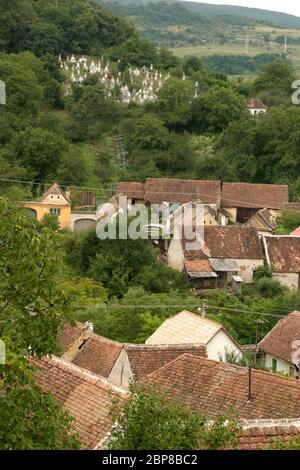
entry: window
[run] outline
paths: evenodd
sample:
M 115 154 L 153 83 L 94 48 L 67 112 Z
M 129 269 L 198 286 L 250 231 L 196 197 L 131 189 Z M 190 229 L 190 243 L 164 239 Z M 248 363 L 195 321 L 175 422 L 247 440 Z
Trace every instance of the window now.
M 57 208 L 51 208 L 50 210 L 50 214 L 53 216 L 59 217 L 61 214 L 61 209 Z
M 276 372 L 277 370 L 277 361 L 274 357 L 272 360 L 272 372 Z

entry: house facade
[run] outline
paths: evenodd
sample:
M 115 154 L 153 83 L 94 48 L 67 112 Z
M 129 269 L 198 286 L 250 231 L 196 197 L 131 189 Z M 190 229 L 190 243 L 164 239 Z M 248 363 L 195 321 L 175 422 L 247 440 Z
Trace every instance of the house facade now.
M 273 273 L 273 278 L 279 281 L 284 286 L 292 290 L 300 290 L 300 237 L 294 236 L 264 236 L 262 240 L 265 254 L 266 260 Z
M 198 344 L 205 345 L 208 358 L 218 361 L 225 361 L 227 354 L 233 353 L 238 357 L 243 357 L 243 351 L 236 341 L 232 338 L 222 325 L 201 316 L 188 311 L 183 311 L 172 317 L 167 319 L 163 323 L 145 342 L 148 345 L 179 344 Z
M 267 112 L 267 106 L 258 98 L 253 98 L 249 100 L 247 104 L 247 107 L 250 112 L 252 116 L 257 116 L 255 115 L 263 114 Z
M 52 215 L 57 217 L 59 225 L 61 229 L 69 230 L 71 225 L 71 202 L 67 196 L 57 183 L 56 183 L 49 188 L 49 189 L 42 197 L 40 201 L 26 201 L 22 202 L 22 206 L 27 209 L 28 213 L 39 221 L 42 221 L 46 215 Z
M 265 367 L 273 372 L 281 372 L 289 374 L 296 377 L 299 377 L 300 360 L 300 311 L 294 311 L 279 321 L 274 327 L 259 344 L 260 355 L 264 362 Z
M 214 272 L 217 276 L 217 287 L 224 287 L 232 282 L 232 277 L 237 275 L 241 277 L 242 281 L 246 283 L 252 283 L 254 272 L 257 268 L 264 265 L 264 257 L 257 230 L 251 227 L 217 226 L 205 226 L 203 229 L 203 235 L 202 246 L 194 250 L 189 250 L 187 240 L 178 240 L 174 238 L 170 244 L 167 256 L 168 266 L 180 272 L 186 271 L 190 278 L 201 278 L 203 283 L 208 278 L 207 284 L 215 277 Z

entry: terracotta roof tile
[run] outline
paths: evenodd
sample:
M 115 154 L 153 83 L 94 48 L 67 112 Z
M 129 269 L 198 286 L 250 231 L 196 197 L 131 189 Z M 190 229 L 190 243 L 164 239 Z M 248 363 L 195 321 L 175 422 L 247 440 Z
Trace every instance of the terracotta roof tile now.
M 288 192 L 288 185 L 259 184 L 243 183 L 223 183 L 222 192 L 222 206 L 229 207 L 261 208 L 276 209 L 283 209 L 288 202 L 289 197 Z
M 300 273 L 300 237 L 282 236 L 265 236 L 264 238 L 266 246 L 268 256 L 267 257 L 271 268 L 273 272 L 282 273 Z
M 223 259 L 262 259 L 264 258 L 261 245 L 258 234 L 256 229 L 252 227 L 220 226 L 204 226 L 204 243 L 201 249 L 195 249 L 190 251 L 186 249 L 187 243 L 191 243 L 191 241 L 184 240 L 182 241 L 185 252 L 185 258 L 190 259 L 206 259 L 210 258 Z
M 63 330 L 58 336 L 58 343 L 60 347 L 64 353 L 69 350 L 71 346 L 83 336 L 85 332 L 87 332 L 90 328 L 88 324 L 85 324 L 77 322 L 75 325 L 67 324 L 66 323 Z
M 267 108 L 259 98 L 253 98 L 248 101 L 247 106 L 250 109 L 267 109 Z
M 282 420 L 261 420 L 256 420 L 252 422 L 247 422 L 243 423 L 242 427 L 237 440 L 237 448 L 240 450 L 260 450 L 265 449 L 269 446 L 279 441 L 285 443 L 300 435 L 300 420 L 298 419 L 292 420 L 284 419 Z
M 108 378 L 111 371 L 123 347 L 121 343 L 93 334 L 83 346 L 75 357 L 72 362 L 76 365 L 103 377 Z
M 207 357 L 206 347 L 205 345 L 197 344 L 156 345 L 134 345 L 126 344 L 125 347 L 133 375 L 136 380 L 140 380 L 149 374 L 175 359 L 183 354 L 188 353 L 201 357 Z
M 210 260 L 185 260 L 185 267 L 188 273 L 189 272 L 212 272 L 214 271 L 209 261 Z
M 117 194 L 126 196 L 129 198 L 143 200 L 145 195 L 144 190 L 144 183 L 130 182 L 119 182 L 117 186 Z
M 111 401 L 111 396 L 115 395 L 126 396 L 124 391 L 118 388 L 113 386 L 103 379 L 96 376 L 58 358 L 54 357 L 51 358 L 47 357 L 42 359 L 31 358 L 27 359 L 38 368 L 35 377 L 36 383 L 44 389 L 52 393 L 57 402 L 64 407 L 67 412 L 75 418 L 74 429 L 79 435 L 82 442 L 82 448 L 87 449 L 94 449 L 99 447 L 109 432 L 111 427 L 111 422 L 109 414 L 109 410 Z
M 291 232 L 290 236 L 295 237 L 300 237 L 300 227 L 296 228 L 293 232 Z
M 187 180 L 179 179 L 157 178 L 147 178 L 145 185 L 145 201 L 152 203 L 160 203 L 164 202 L 181 203 L 195 202 L 200 200 L 204 203 L 219 204 L 221 197 L 221 185 L 220 181 L 214 180 Z
M 145 384 L 156 384 L 159 389 L 180 400 L 192 409 L 200 411 L 209 418 L 213 419 L 220 415 L 226 415 L 230 410 L 234 409 L 239 419 L 267 419 L 300 418 L 300 381 L 257 370 L 252 370 L 252 395 L 249 401 L 249 374 L 248 369 L 242 367 L 185 354 L 149 375 L 144 381 Z
M 296 341 L 300 341 L 300 312 L 294 311 L 278 322 L 274 327 L 259 344 L 260 350 L 278 357 L 292 364 L 292 355 L 296 348 L 293 348 L 293 343 Z

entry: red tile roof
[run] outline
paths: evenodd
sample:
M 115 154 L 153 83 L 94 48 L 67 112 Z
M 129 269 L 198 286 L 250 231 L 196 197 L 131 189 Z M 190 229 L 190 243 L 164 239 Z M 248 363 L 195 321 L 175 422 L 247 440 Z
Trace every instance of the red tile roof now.
M 209 418 L 213 419 L 221 415 L 226 415 L 232 408 L 240 419 L 269 419 L 300 418 L 300 381 L 257 370 L 252 370 L 252 388 L 251 397 L 249 401 L 249 372 L 246 368 L 185 354 L 172 362 L 152 373 L 144 380 L 145 384 L 154 384 L 165 393 L 180 400 L 192 409 L 200 411 Z
M 250 422 L 243 423 L 243 428 L 240 432 L 237 441 L 237 448 L 240 450 L 262 450 L 267 448 L 272 444 L 279 442 L 287 443 L 292 439 L 300 435 L 300 419 L 290 420 L 284 419 L 286 420 L 263 420 L 261 421 L 257 420 Z
M 288 189 L 288 185 L 259 184 L 243 183 L 223 183 L 222 192 L 222 200 L 221 205 L 227 207 L 235 207 L 254 208 L 283 209 L 288 202 L 289 198 Z
M 149 374 L 175 359 L 183 354 L 187 353 L 201 357 L 207 357 L 206 346 L 199 344 L 182 344 L 160 345 L 134 345 L 126 344 L 125 347 L 133 375 L 136 380 L 140 380 Z
M 185 257 L 188 259 L 205 259 L 209 258 L 226 259 L 263 259 L 263 253 L 258 234 L 256 229 L 251 227 L 224 226 L 204 226 L 204 244 L 202 249 L 190 251 L 186 250 L 187 243 L 192 241 L 183 240 L 183 245 L 185 252 Z
M 75 325 L 67 324 L 66 323 L 63 330 L 58 336 L 58 343 L 60 348 L 62 349 L 63 353 L 67 352 L 70 348 L 76 341 L 80 340 L 81 336 L 82 336 L 89 331 L 90 327 L 88 324 L 85 324 L 77 322 Z M 90 329 L 91 333 L 92 335 L 92 331 Z
M 87 342 L 83 346 L 75 357 L 72 362 L 76 365 L 103 377 L 108 378 L 113 367 L 122 350 L 123 346 L 121 343 L 93 334 Z
M 264 238 L 266 247 L 267 259 L 273 272 L 278 273 L 300 273 L 300 237 L 282 236 L 265 236 Z
M 292 364 L 293 362 L 292 356 L 297 350 L 294 341 L 300 341 L 300 311 L 294 311 L 278 322 L 274 327 L 259 344 L 260 350 L 282 359 Z M 296 365 L 300 366 L 300 353 Z
M 219 204 L 221 197 L 221 185 L 220 181 L 214 180 L 187 180 L 179 179 L 157 178 L 147 178 L 145 185 L 145 201 L 152 203 L 160 203 L 164 202 L 181 203 L 195 202 L 200 200 L 204 203 Z
M 144 183 L 130 182 L 119 182 L 117 186 L 117 194 L 126 196 L 129 198 L 137 199 L 140 200 L 144 200 Z
M 267 109 L 267 108 L 259 98 L 253 98 L 248 101 L 247 106 L 250 109 Z
M 111 396 L 115 395 L 126 396 L 124 391 L 118 388 L 113 386 L 106 381 L 94 375 L 60 359 L 55 357 L 50 358 L 48 357 L 43 359 L 29 358 L 30 363 L 38 367 L 35 377 L 36 383 L 42 388 L 52 393 L 57 402 L 64 407 L 67 412 L 75 418 L 74 426 L 74 430 L 78 433 L 81 440 L 83 449 L 95 449 L 100 447 L 105 439 L 111 428 L 111 420 L 109 414 L 111 400 Z
M 300 202 L 289 202 L 285 205 L 284 209 L 290 211 L 294 211 L 299 212 L 300 210 Z
M 187 271 L 188 272 L 201 272 L 212 272 L 214 271 L 209 261 L 210 260 L 185 260 L 184 264 Z
M 296 228 L 293 232 L 291 232 L 290 236 L 295 237 L 300 237 L 300 227 Z

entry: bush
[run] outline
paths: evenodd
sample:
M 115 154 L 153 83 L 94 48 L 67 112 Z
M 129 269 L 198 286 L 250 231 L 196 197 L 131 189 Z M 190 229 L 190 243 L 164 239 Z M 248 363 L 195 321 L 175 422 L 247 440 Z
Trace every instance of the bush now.
M 256 282 L 256 287 L 260 294 L 266 297 L 272 297 L 277 296 L 283 293 L 283 288 L 281 284 L 277 281 L 268 277 L 263 277 Z

